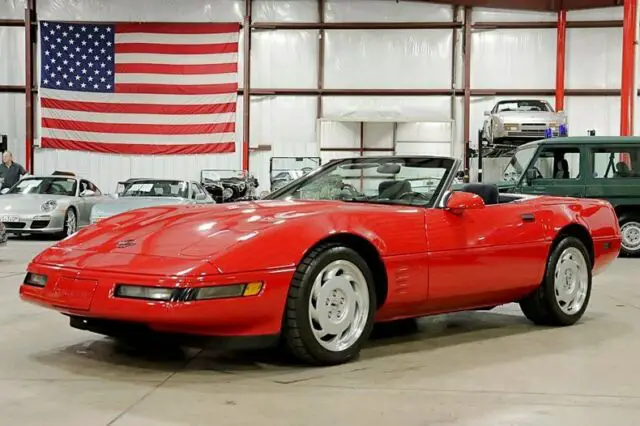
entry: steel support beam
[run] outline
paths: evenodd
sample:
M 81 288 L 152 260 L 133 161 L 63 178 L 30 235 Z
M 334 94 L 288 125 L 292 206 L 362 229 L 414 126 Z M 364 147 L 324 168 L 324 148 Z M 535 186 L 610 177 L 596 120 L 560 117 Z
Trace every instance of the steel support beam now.
M 245 0 L 244 29 L 243 51 L 244 56 L 243 60 L 244 64 L 243 85 L 243 120 L 242 163 L 242 169 L 248 172 L 249 168 L 250 144 L 250 121 L 251 99 L 251 30 L 252 0 Z
M 321 28 L 318 35 L 318 53 L 317 76 L 317 88 L 319 92 L 317 96 L 317 118 L 321 118 L 323 115 L 323 97 L 321 92 L 324 88 L 324 77 L 325 55 L 325 30 Z M 319 23 L 324 25 L 325 5 L 325 0 L 317 0 L 318 11 L 317 9 Z
M 472 19 L 472 7 L 465 7 L 464 12 L 463 42 L 464 64 L 464 88 L 463 86 L 464 94 L 463 109 L 464 113 L 463 134 L 464 148 L 465 146 L 464 154 L 465 162 L 464 167 L 467 171 L 470 167 L 469 162 L 469 154 L 468 156 L 470 137 L 470 113 L 471 91 L 471 41 Z M 481 150 L 481 141 L 478 141 L 478 146 Z
M 566 44 L 567 26 L 566 11 L 562 10 L 558 12 L 557 33 L 557 44 L 556 67 L 556 81 L 555 102 L 556 111 L 562 111 L 565 107 L 565 74 L 566 52 Z
M 25 106 L 26 110 L 25 147 L 25 166 L 26 170 L 33 174 L 34 170 L 34 158 L 33 149 L 35 132 L 34 131 L 35 112 L 34 105 L 34 96 L 35 76 L 37 75 L 35 71 L 35 65 L 37 62 L 34 57 L 36 40 L 35 39 L 37 18 L 36 13 L 36 0 L 28 0 L 25 10 Z
M 629 136 L 633 134 L 634 108 L 634 103 L 636 95 L 634 92 L 635 70 L 635 47 L 637 31 L 637 10 L 638 0 L 625 0 L 624 5 L 624 19 L 622 51 L 622 69 L 620 131 L 620 136 Z

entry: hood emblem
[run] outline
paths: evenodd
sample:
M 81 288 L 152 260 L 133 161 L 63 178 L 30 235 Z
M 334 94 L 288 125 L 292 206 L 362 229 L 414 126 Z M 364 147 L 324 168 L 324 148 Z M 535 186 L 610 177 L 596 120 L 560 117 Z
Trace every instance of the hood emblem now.
M 117 242 L 116 244 L 116 248 L 125 248 L 134 246 L 136 243 L 136 241 L 132 239 L 128 239 L 126 240 L 122 240 Z

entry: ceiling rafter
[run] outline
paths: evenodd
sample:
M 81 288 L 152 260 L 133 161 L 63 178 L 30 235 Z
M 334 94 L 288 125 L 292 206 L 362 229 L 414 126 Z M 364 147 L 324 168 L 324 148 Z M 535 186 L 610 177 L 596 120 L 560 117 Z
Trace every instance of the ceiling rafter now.
M 479 7 L 486 7 L 504 9 L 514 9 L 527 10 L 546 11 L 573 10 L 623 6 L 624 0 L 428 0 L 428 2 L 462 6 Z M 427 0 L 403 0 L 406 1 L 417 1 L 426 2 Z

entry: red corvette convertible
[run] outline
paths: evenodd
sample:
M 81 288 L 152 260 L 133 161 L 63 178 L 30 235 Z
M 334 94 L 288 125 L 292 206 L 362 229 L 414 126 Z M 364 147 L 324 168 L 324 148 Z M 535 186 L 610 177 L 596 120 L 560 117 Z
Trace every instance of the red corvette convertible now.
M 280 344 L 304 362 L 327 365 L 345 362 L 357 356 L 374 323 L 463 310 L 486 309 L 517 301 L 528 319 L 539 325 L 570 326 L 581 318 L 590 300 L 592 277 L 613 261 L 620 251 L 621 237 L 614 209 L 605 201 L 498 193 L 495 185 L 468 184 L 453 192 L 450 187 L 460 163 L 457 159 L 433 157 L 375 157 L 335 160 L 260 200 L 208 206 L 163 206 L 134 210 L 105 219 L 41 252 L 30 264 L 19 293 L 23 299 L 69 315 L 71 326 L 119 338 L 153 335 L 191 345 L 209 343 L 234 348 Z

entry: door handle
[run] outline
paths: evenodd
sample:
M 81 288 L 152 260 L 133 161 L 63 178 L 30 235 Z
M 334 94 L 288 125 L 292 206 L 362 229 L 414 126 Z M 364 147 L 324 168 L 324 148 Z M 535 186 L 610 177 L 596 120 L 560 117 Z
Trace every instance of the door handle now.
M 521 215 L 523 222 L 535 222 L 535 215 L 532 213 L 526 213 Z

